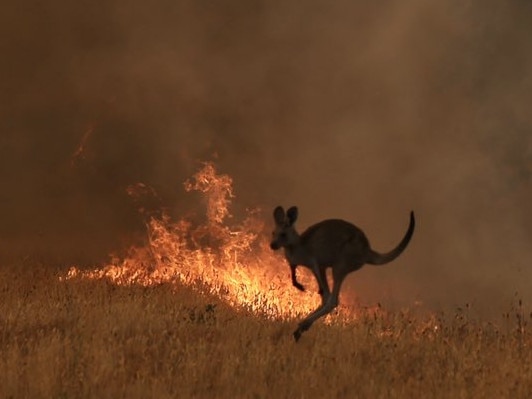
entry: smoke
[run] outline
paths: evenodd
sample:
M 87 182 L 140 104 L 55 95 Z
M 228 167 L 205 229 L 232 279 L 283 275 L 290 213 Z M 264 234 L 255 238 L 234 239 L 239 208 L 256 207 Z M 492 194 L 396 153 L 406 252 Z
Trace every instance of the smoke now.
M 2 255 L 33 253 L 62 262 L 97 262 L 111 250 L 127 245 L 143 230 L 143 223 L 125 189 L 139 180 L 154 187 L 165 205 L 177 216 L 187 212 L 192 206 L 180 183 L 196 169 L 198 160 L 215 157 L 221 170 L 234 178 L 239 204 L 270 209 L 279 204 L 300 206 L 300 229 L 329 216 L 352 220 L 366 232 L 375 250 L 388 250 L 399 241 L 407 227 L 409 210 L 415 210 L 418 223 L 411 245 L 395 263 L 383 268 L 366 268 L 349 278 L 346 286 L 364 302 L 381 301 L 404 303 L 419 300 L 433 306 L 471 302 L 482 310 L 508 303 L 516 292 L 527 301 L 532 300 L 527 283 L 532 278 L 530 239 L 532 235 L 532 118 L 527 106 L 532 103 L 532 7 L 528 1 L 469 1 L 427 2 L 419 0 L 371 3 L 335 2 L 193 1 L 120 2 L 115 0 L 100 4 L 92 2 L 18 3 L 4 6 L 1 23 L 0 104 L 2 190 L 0 194 Z

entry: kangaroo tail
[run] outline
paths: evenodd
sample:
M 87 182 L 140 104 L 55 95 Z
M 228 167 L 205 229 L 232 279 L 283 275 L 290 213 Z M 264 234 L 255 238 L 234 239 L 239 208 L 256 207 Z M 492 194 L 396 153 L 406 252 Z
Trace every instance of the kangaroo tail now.
M 407 246 L 413 234 L 415 226 L 415 220 L 413 211 L 411 211 L 410 216 L 410 223 L 407 231 L 405 235 L 401 241 L 394 249 L 389 252 L 382 254 L 372 250 L 371 249 L 368 258 L 367 263 L 374 265 L 383 265 L 392 261 L 400 255 L 404 250 Z

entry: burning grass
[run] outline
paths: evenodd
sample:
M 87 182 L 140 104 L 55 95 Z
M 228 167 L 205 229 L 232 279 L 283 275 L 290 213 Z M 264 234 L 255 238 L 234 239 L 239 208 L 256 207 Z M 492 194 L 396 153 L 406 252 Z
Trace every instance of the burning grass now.
M 389 312 L 375 309 L 359 309 L 357 321 L 347 323 L 333 317 L 328 324 L 320 322 L 296 345 L 291 335 L 295 321 L 259 316 L 251 310 L 236 309 L 214 294 L 199 294 L 196 289 L 179 283 L 149 286 L 135 285 L 117 285 L 107 279 L 77 279 L 61 282 L 51 273 L 37 264 L 28 261 L 1 270 L 0 333 L 0 398 L 73 397 L 129 398 L 238 397 L 433 397 L 438 398 L 471 397 L 501 397 L 526 398 L 532 391 L 532 358 L 530 353 L 532 338 L 526 324 L 519 320 L 523 312 L 517 305 L 500 327 L 470 319 L 466 310 L 450 314 L 415 316 L 406 311 Z
M 308 273 L 301 278 L 310 291 L 302 294 L 291 286 L 288 267 L 266 247 L 261 219 L 252 211 L 242 223 L 228 224 L 230 201 L 233 197 L 231 177 L 217 174 L 212 164 L 207 164 L 186 184 L 184 189 L 202 192 L 207 210 L 205 223 L 197 225 L 186 219 L 175 222 L 165 215 L 149 218 L 147 245 L 131 249 L 128 256 L 92 270 L 74 268 L 59 276 L 30 259 L 0 270 L 0 376 L 0 397 L 66 397 L 132 398 L 219 397 L 446 397 L 528 397 L 532 389 L 532 337 L 526 325 L 530 318 L 520 303 L 502 319 L 502 327 L 470 319 L 467 309 L 451 314 L 414 315 L 409 310 L 390 312 L 379 308 L 342 308 L 323 322 L 319 322 L 295 345 L 292 336 L 297 317 L 315 308 L 319 303 L 315 283 Z M 146 185 L 130 187 L 131 194 L 137 197 L 152 192 Z
M 231 216 L 229 209 L 233 196 L 231 176 L 217 173 L 212 163 L 205 163 L 201 169 L 189 180 L 184 183 L 185 191 L 200 191 L 206 210 L 204 223 L 197 225 L 186 219 L 173 221 L 165 214 L 150 217 L 147 223 L 147 244 L 143 247 L 133 247 L 124 259 L 115 258 L 106 266 L 92 270 L 81 270 L 73 266 L 63 279 L 106 279 L 116 284 L 152 286 L 164 283 L 177 283 L 198 288 L 203 292 L 214 294 L 234 307 L 249 309 L 255 313 L 274 318 L 285 318 L 308 313 L 318 307 L 317 285 L 308 271 L 301 269 L 302 280 L 310 291 L 296 296 L 289 277 L 289 269 L 284 260 L 274 255 L 268 246 L 263 222 L 257 210 L 248 212 L 247 217 L 240 223 L 227 223 Z M 136 198 L 147 190 L 145 185 L 130 186 L 129 193 Z

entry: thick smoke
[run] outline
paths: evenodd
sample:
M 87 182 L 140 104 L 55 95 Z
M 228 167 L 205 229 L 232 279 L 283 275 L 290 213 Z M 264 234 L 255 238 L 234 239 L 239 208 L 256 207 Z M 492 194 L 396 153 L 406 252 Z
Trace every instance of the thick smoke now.
M 160 203 L 179 215 L 192 209 L 180 183 L 196 169 L 198 160 L 215 157 L 221 170 L 234 176 L 238 201 L 244 206 L 260 206 L 268 210 L 278 204 L 300 206 L 300 229 L 329 216 L 348 219 L 363 228 L 377 251 L 392 248 L 406 231 L 409 210 L 416 210 L 418 225 L 412 243 L 400 260 L 383 268 L 366 268 L 349 278 L 346 287 L 357 292 L 362 302 L 410 303 L 416 299 L 432 306 L 470 303 L 483 310 L 508 304 L 515 292 L 530 302 L 532 215 L 532 117 L 528 109 L 532 101 L 532 8 L 529 1 L 365 2 L 323 1 L 188 1 L 122 2 L 113 0 L 101 4 L 92 2 L 28 2 L 5 5 L 1 16 L 0 113 L 3 188 L 0 195 L 3 222 L 0 226 L 2 258 L 32 254 L 43 260 L 90 263 L 103 259 L 109 251 L 128 245 L 144 227 L 124 189 L 141 180 L 157 189 Z

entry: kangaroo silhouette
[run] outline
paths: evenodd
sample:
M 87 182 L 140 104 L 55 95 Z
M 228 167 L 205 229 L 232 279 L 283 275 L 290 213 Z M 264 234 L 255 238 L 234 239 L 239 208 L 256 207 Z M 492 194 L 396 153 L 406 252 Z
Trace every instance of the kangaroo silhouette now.
M 289 208 L 286 213 L 282 206 L 277 206 L 274 210 L 273 214 L 275 225 L 270 246 L 272 250 L 284 249 L 285 258 L 290 266 L 292 283 L 297 289 L 304 291 L 304 287 L 297 281 L 296 268 L 300 265 L 310 268 L 317 280 L 322 303 L 317 309 L 300 322 L 293 334 L 296 342 L 300 339 L 302 333 L 310 328 L 317 319 L 329 313 L 338 306 L 338 299 L 342 283 L 348 274 L 359 269 L 365 264 L 384 265 L 394 260 L 404 251 L 411 239 L 415 226 L 414 212 L 410 212 L 410 221 L 408 229 L 400 243 L 393 249 L 386 253 L 379 253 L 372 249 L 366 236 L 363 231 L 354 225 L 346 221 L 338 219 L 328 219 L 312 225 L 301 234 L 296 231 L 294 225 L 298 217 L 298 208 L 294 206 Z M 332 268 L 333 283 L 331 292 L 327 281 L 326 271 L 328 267 Z

